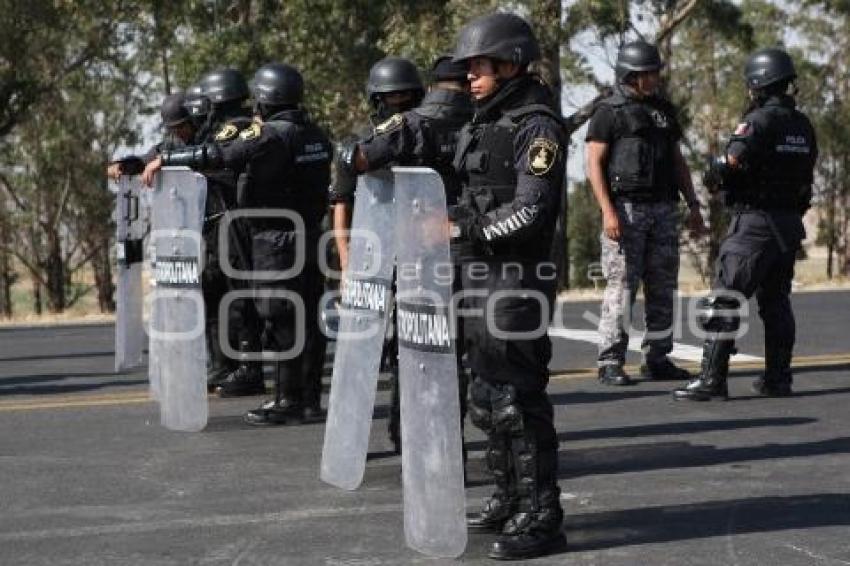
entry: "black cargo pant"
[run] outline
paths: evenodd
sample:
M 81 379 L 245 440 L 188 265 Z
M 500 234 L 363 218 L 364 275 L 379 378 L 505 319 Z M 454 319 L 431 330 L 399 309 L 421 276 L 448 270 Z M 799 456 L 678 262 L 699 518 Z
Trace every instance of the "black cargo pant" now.
M 805 234 L 801 214 L 794 211 L 741 210 L 734 214 L 726 236 L 721 245 L 717 261 L 714 288 L 736 291 L 748 299 L 755 294 L 758 304 L 759 314 L 764 324 L 766 371 L 766 378 L 778 381 L 790 381 L 790 364 L 795 338 L 795 320 L 790 301 L 791 285 L 794 274 L 795 258 Z
M 321 391 L 321 363 L 315 362 L 319 357 L 324 360 L 324 337 L 318 327 L 318 305 L 323 287 L 315 253 L 318 237 L 317 233 L 307 233 L 303 269 L 295 271 L 298 238 L 305 238 L 304 234 L 269 224 L 257 224 L 252 231 L 252 251 L 254 267 L 257 272 L 268 274 L 277 273 L 277 277 L 255 281 L 255 290 L 285 293 L 286 297 L 263 297 L 258 294 L 255 300 L 257 311 L 263 323 L 262 341 L 264 349 L 271 352 L 289 352 L 288 359 L 279 361 L 276 385 L 276 398 L 288 400 L 299 405 L 318 407 Z
M 521 414 L 524 434 L 539 452 L 551 453 L 557 450 L 558 442 L 553 423 L 553 408 L 546 390 L 549 378 L 548 364 L 551 357 L 551 342 L 546 331 L 548 327 L 554 302 L 555 282 L 540 279 L 536 264 L 498 261 L 464 261 L 462 279 L 464 294 L 463 307 L 466 313 L 463 317 L 464 343 L 468 364 L 475 378 L 498 388 L 507 385 L 512 386 L 516 393 L 516 403 Z M 555 469 L 542 470 L 545 482 L 554 481 Z M 476 387 L 473 381 L 471 402 L 476 405 Z M 525 338 L 515 333 L 529 333 Z
M 250 289 L 250 280 L 227 277 L 222 268 L 220 254 L 225 252 L 219 247 L 219 233 L 222 228 L 220 216 L 216 216 L 206 222 L 203 231 L 203 239 L 206 250 L 204 269 L 202 273 L 202 293 L 204 301 L 206 324 L 206 335 L 211 368 L 219 368 L 225 366 L 235 367 L 236 362 L 224 354 L 219 336 L 220 324 L 227 324 L 227 337 L 230 347 L 238 351 L 242 343 L 247 343 L 249 350 L 256 350 L 259 345 L 259 321 L 253 302 L 249 299 L 242 299 L 231 302 L 227 311 L 226 321 L 220 320 L 220 306 L 225 296 L 230 290 Z M 249 270 L 251 266 L 249 253 L 251 249 L 246 246 L 246 235 L 231 225 L 228 231 L 228 256 L 231 266 L 240 270 Z

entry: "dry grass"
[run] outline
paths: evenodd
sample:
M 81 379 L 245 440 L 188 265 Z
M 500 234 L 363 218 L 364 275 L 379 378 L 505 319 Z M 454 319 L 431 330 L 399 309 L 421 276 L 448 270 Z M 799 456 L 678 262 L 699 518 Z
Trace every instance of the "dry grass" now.
M 114 321 L 114 313 L 105 314 L 99 312 L 94 289 L 63 313 L 54 314 L 46 313 L 37 316 L 32 307 L 32 288 L 29 280 L 23 280 L 13 287 L 14 316 L 10 319 L 0 318 L 0 328 L 4 327 L 29 325 L 44 326 L 71 324 L 94 324 Z M 794 291 L 809 291 L 843 289 L 850 289 L 850 279 L 842 278 L 826 279 L 826 254 L 823 248 L 809 248 L 809 258 L 797 262 Z M 689 258 L 684 254 L 681 259 L 681 265 L 679 281 L 679 291 L 686 296 L 705 292 L 707 288 L 691 265 Z M 560 294 L 559 299 L 575 302 L 601 299 L 604 282 L 600 282 L 600 289 L 583 289 L 571 290 Z M 83 274 L 83 282 L 90 278 L 87 274 Z M 143 279 L 147 280 L 147 273 Z

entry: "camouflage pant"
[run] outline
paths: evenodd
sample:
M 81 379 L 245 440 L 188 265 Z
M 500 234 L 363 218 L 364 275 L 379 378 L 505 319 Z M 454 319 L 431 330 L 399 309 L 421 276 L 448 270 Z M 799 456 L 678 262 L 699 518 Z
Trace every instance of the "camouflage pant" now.
M 678 217 L 677 207 L 674 202 L 652 203 L 640 203 L 616 201 L 615 205 L 621 222 L 622 234 L 620 241 L 609 239 L 605 234 L 601 234 L 601 264 L 607 283 L 602 304 L 599 328 L 600 340 L 598 362 L 599 366 L 624 363 L 628 344 L 628 328 L 632 327 L 631 314 L 639 284 L 643 281 L 645 300 L 645 324 L 647 332 L 642 345 L 642 351 L 647 361 L 660 360 L 672 350 L 672 325 L 679 266 Z

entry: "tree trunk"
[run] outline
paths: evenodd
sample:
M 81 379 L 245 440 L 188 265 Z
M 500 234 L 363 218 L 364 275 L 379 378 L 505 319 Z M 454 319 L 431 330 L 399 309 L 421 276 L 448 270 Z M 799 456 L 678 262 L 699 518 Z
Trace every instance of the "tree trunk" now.
M 102 313 L 110 312 L 114 312 L 116 307 L 114 297 L 115 287 L 112 280 L 112 273 L 110 259 L 110 251 L 109 240 L 107 237 L 105 241 L 101 242 L 100 248 L 93 256 L 91 261 L 93 270 L 99 308 Z
M 846 207 L 850 206 L 850 195 L 843 197 L 844 205 L 842 216 L 843 218 L 841 231 L 844 236 L 844 254 L 842 257 L 841 273 L 846 277 L 850 277 L 850 216 Z M 848 189 L 843 189 L 846 194 Z
M 47 292 L 47 303 L 48 311 L 52 313 L 59 313 L 63 311 L 65 307 L 65 267 L 63 257 L 60 237 L 58 232 L 51 230 L 47 235 L 47 253 L 46 270 Z
M 561 20 L 562 16 L 562 4 L 560 0 L 541 0 L 532 4 L 533 16 L 539 35 L 542 57 L 539 72 L 553 91 L 557 108 L 561 109 L 561 93 L 562 87 L 560 57 L 562 38 Z M 561 194 L 560 204 L 551 247 L 551 260 L 555 264 L 559 279 L 558 284 L 559 290 L 569 288 L 570 270 L 569 244 L 567 232 L 568 220 L 568 180 L 565 173 Z
M 0 250 L 0 316 L 10 318 L 13 314 L 13 307 L 11 299 L 11 287 L 14 282 L 15 276 L 11 268 L 11 260 L 10 256 L 7 252 Z M 11 242 L 11 237 L 5 207 L 5 203 L 0 202 L 0 241 L 5 242 Z
M 32 291 L 33 305 L 33 310 L 36 315 L 41 315 L 43 311 L 42 286 L 40 281 L 38 281 L 33 275 L 32 279 L 33 293 Z

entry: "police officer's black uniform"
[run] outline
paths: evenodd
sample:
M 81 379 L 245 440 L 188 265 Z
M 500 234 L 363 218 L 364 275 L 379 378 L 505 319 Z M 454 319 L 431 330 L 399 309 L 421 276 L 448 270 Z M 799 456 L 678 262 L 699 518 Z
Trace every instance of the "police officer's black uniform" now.
M 238 361 L 224 355 L 219 338 L 219 305 L 229 290 L 249 288 L 249 282 L 226 277 L 220 264 L 219 235 L 220 221 L 226 211 L 235 208 L 240 181 L 238 172 L 230 169 L 206 172 L 208 187 L 203 234 L 206 252 L 202 283 L 206 321 L 206 334 L 209 356 L 208 386 L 212 389 L 219 387 L 233 372 L 249 370 L 252 386 L 242 394 L 259 393 L 263 391 L 260 369 L 258 364 L 240 368 Z M 203 75 L 199 83 L 203 94 L 211 103 L 206 121 L 199 131 L 198 144 L 214 143 L 224 147 L 238 139 L 239 133 L 251 125 L 252 119 L 244 104 L 250 93 L 246 81 L 240 72 L 234 69 L 219 69 Z M 232 302 L 228 311 L 227 334 L 231 349 L 257 350 L 259 332 L 256 312 L 251 301 L 239 300 Z M 238 269 L 247 269 L 250 264 L 249 247 L 242 221 L 237 221 L 230 224 L 228 249 L 230 264 Z
M 453 162 L 460 130 L 472 118 L 473 108 L 469 94 L 458 85 L 458 89 L 448 89 L 433 85 L 417 108 L 393 115 L 377 127 L 373 135 L 343 150 L 340 156 L 340 169 L 350 174 L 354 173 L 356 153 L 360 151 L 368 163 L 368 170 L 376 170 L 393 164 L 431 167 L 440 174 L 445 188 L 447 206 L 457 205 L 461 185 L 460 178 L 453 166 Z M 454 63 L 448 55 L 437 59 L 432 70 L 433 81 L 466 82 L 466 66 Z M 457 350 L 461 415 L 462 423 L 466 410 L 467 380 L 461 361 L 463 354 L 462 324 L 456 324 L 458 343 Z M 389 426 L 391 439 L 397 447 L 400 442 L 399 389 L 395 381 L 392 390 L 392 400 Z M 453 291 L 460 291 L 460 276 L 459 267 L 465 251 L 468 257 L 468 243 L 454 241 L 450 252 L 456 267 Z
M 465 262 L 463 278 L 465 308 L 487 313 L 488 299 L 496 293 L 506 293 L 489 308 L 493 317 L 467 316 L 464 322 L 469 362 L 474 375 L 469 410 L 473 423 L 488 434 L 487 463 L 496 480 L 496 491 L 481 512 L 468 520 L 470 529 L 502 531 L 489 556 L 508 560 L 549 553 L 563 546 L 562 517 L 557 479 L 558 442 L 553 424 L 553 408 L 546 391 L 551 344 L 546 331 L 555 297 L 556 273 L 548 261 L 566 166 L 567 137 L 549 91 L 526 73 L 506 81 L 487 99 L 477 100 L 474 119 L 461 133 L 454 164 L 465 181 L 459 204 L 449 211 L 454 225 L 453 237 L 473 245 L 474 261 Z M 460 32 L 455 61 L 481 56 L 516 62 L 523 67 L 539 56 L 539 47 L 527 22 L 511 14 L 494 14 L 475 19 Z M 528 336 L 503 336 L 503 332 L 529 332 Z
M 756 295 L 765 330 L 765 374 L 753 384 L 756 391 L 769 396 L 791 395 L 792 377 L 790 364 L 795 337 L 795 321 L 789 298 L 796 254 L 804 237 L 802 215 L 809 206 L 817 151 L 815 132 L 808 118 L 796 108 L 794 99 L 786 93 L 788 85 L 796 76 L 790 56 L 780 49 L 772 48 L 755 52 L 747 63 L 745 74 L 754 102 L 732 136 L 727 147 L 725 160 L 735 161 L 737 166 L 718 164 L 716 171 L 734 213 L 727 235 L 720 247 L 712 295 L 701 302 L 705 312 L 701 321 L 708 337 L 705 342 L 700 375 L 685 387 L 674 392 L 675 398 L 700 401 L 727 397 L 728 360 L 734 349 L 734 333 L 741 323 L 735 311 L 740 308 L 740 300 Z
M 373 140 L 375 136 L 388 133 L 401 123 L 402 114 L 418 106 L 424 93 L 424 88 L 416 65 L 409 60 L 401 57 L 388 56 L 378 61 L 371 67 L 366 86 L 367 97 L 373 110 L 370 119 L 372 127 L 361 129 L 358 141 Z M 401 447 L 400 420 L 400 395 L 398 383 L 398 347 L 396 334 L 393 329 L 389 340 L 385 341 L 381 366 L 388 369 L 390 374 L 391 403 L 388 421 L 388 433 L 396 453 L 400 453 Z M 356 186 L 356 175 L 351 166 L 351 159 L 357 144 L 350 144 L 343 147 L 337 169 L 337 177 L 330 196 L 331 202 L 353 204 Z M 386 99 L 386 94 L 409 92 L 412 96 L 406 103 L 392 105 Z M 382 162 L 386 164 L 394 160 L 390 158 Z M 391 321 L 395 322 L 395 309 Z M 392 148 L 384 147 L 389 152 Z M 397 146 L 396 150 L 404 149 Z M 383 140 L 375 143 L 381 144 Z
M 171 131 L 167 131 L 162 141 L 155 144 L 142 156 L 127 156 L 115 161 L 119 166 L 119 172 L 123 175 L 138 175 L 142 173 L 146 165 L 155 159 L 164 151 L 185 146 L 186 142 Z M 169 130 L 188 122 L 192 124 L 196 136 L 197 128 L 185 103 L 186 99 L 184 93 L 175 93 L 165 97 L 161 105 L 160 112 L 163 126 Z
M 255 273 L 264 275 L 254 285 L 258 290 L 287 291 L 296 296 L 289 299 L 257 297 L 257 311 L 264 322 L 263 345 L 266 351 L 288 351 L 297 346 L 301 337 L 306 344 L 307 320 L 317 318 L 318 299 L 315 289 L 321 289 L 316 256 L 321 220 L 327 209 L 327 190 L 332 149 L 327 137 L 298 106 L 304 86 L 296 69 L 287 65 L 269 64 L 258 70 L 254 83 L 259 108 L 264 118 L 262 124 L 255 122 L 241 132 L 236 140 L 226 145 L 208 144 L 169 154 L 162 163 L 174 165 L 182 164 L 205 170 L 226 168 L 239 173 L 245 180 L 238 207 L 293 213 L 301 219 L 302 226 L 291 218 L 258 218 L 249 220 L 252 266 Z M 303 383 L 304 352 L 303 347 L 295 358 L 278 362 L 276 398 L 246 415 L 248 424 L 281 424 L 292 418 L 298 419 L 319 416 L 320 385 Z M 271 272 L 284 272 L 297 266 L 298 238 L 303 238 L 304 269 L 284 279 L 265 280 Z M 304 300 L 304 320 L 298 320 L 295 301 Z M 285 95 L 273 96 L 264 90 L 285 89 Z

